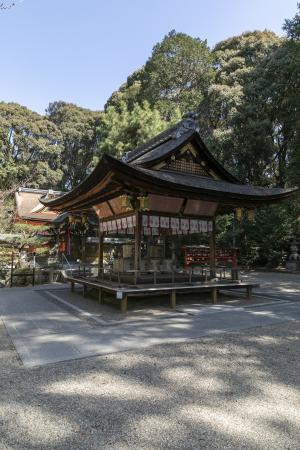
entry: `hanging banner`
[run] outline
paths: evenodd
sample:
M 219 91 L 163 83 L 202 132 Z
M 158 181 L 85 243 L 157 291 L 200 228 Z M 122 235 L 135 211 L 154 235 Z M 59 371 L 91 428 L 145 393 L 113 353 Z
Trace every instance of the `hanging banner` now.
M 181 231 L 186 231 L 186 233 L 189 229 L 189 219 L 181 218 L 180 221 L 180 227 Z
M 149 219 L 149 226 L 152 228 L 159 228 L 159 216 L 150 216 Z
M 198 220 L 194 219 L 190 219 L 190 233 L 198 233 L 199 231 Z
M 144 227 L 148 227 L 149 225 L 149 220 L 148 222 L 149 216 L 145 215 L 143 215 L 142 218 L 142 226 Z
M 129 228 L 133 228 L 133 218 L 134 217 L 130 216 L 128 217 L 127 218 L 127 227 Z
M 160 228 L 166 229 L 170 228 L 170 218 L 168 217 L 160 217 Z
M 150 236 L 151 234 L 151 228 L 147 227 L 143 227 L 143 234 L 146 236 Z
M 213 232 L 213 221 L 211 220 L 200 219 L 181 217 L 173 217 L 154 215 L 150 215 L 142 214 L 141 221 L 144 236 L 157 235 L 165 235 L 170 234 L 174 235 L 204 233 Z M 117 219 L 100 222 L 100 232 L 125 233 L 132 234 L 132 230 L 136 227 L 136 216 L 134 215 L 129 216 Z
M 172 216 L 171 221 L 171 229 L 174 229 L 179 230 L 180 228 L 180 219 L 178 218 L 173 218 Z

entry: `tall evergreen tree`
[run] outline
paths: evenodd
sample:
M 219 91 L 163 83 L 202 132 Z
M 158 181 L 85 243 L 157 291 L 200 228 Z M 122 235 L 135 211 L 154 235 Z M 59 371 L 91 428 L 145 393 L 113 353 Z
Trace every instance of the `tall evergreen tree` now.
M 60 169 L 63 173 L 58 187 L 63 190 L 71 189 L 77 185 L 85 178 L 92 167 L 92 163 L 95 156 L 99 139 L 99 130 L 102 114 L 101 112 L 96 112 L 65 102 L 60 101 L 49 104 L 47 111 L 47 118 L 56 125 L 61 134 L 61 142 L 62 150 L 60 158 Z
M 209 85 L 213 77 L 212 57 L 206 41 L 201 40 L 173 30 L 154 46 L 152 53 L 145 66 L 128 77 L 127 82 L 115 93 L 109 99 L 107 105 L 117 107 L 120 100 L 125 101 L 128 108 L 131 109 L 136 101 L 141 105 L 145 101 L 158 110 L 164 120 L 173 121 L 173 108 L 179 108 L 181 114 L 198 108 Z
M 102 119 L 100 140 L 98 157 L 106 153 L 119 158 L 126 152 L 132 150 L 136 147 L 157 134 L 167 128 L 170 124 L 162 119 L 157 109 L 152 109 L 146 100 L 141 104 L 135 103 L 131 112 L 124 101 L 119 101 L 118 107 L 113 106 L 109 106 Z M 177 122 L 181 117 L 178 109 L 172 113 L 174 122 Z
M 13 185 L 21 183 L 31 187 L 49 188 L 56 187 L 62 176 L 60 168 L 59 158 L 61 153 L 61 135 L 55 124 L 50 121 L 46 118 L 22 106 L 15 103 L 8 103 L 0 102 L 0 189 L 6 189 Z

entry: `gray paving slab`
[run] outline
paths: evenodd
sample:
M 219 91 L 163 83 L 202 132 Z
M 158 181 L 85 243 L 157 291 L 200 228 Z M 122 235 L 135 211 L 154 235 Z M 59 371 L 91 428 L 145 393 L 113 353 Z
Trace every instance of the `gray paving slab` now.
M 259 283 L 260 287 L 254 289 L 254 292 L 263 295 L 270 297 L 277 298 L 292 300 L 296 301 L 300 301 L 300 275 L 295 273 L 295 274 L 288 273 L 270 272 L 263 272 L 252 271 L 248 272 L 241 272 L 241 279 L 246 282 Z
M 262 307 L 245 308 L 237 307 L 223 307 L 212 309 L 208 315 L 208 308 L 198 310 L 197 314 L 168 317 L 146 322 L 124 322 L 117 326 L 94 326 L 82 320 L 49 301 L 37 291 L 13 289 L 0 291 L 0 313 L 17 350 L 24 365 L 33 366 L 97 355 L 101 355 L 149 346 L 155 344 L 180 342 L 206 335 L 210 335 L 264 325 L 269 325 L 285 321 L 300 319 L 300 304 L 294 303 L 273 304 Z

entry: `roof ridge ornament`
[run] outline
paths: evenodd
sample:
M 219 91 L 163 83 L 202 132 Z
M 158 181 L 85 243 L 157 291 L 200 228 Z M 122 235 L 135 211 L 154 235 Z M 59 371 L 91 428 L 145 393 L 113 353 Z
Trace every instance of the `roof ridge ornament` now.
M 181 122 L 179 128 L 176 129 L 173 138 L 177 139 L 189 131 L 195 131 L 199 132 L 199 126 L 197 120 L 199 116 L 199 114 L 194 112 L 189 112 L 185 113 Z

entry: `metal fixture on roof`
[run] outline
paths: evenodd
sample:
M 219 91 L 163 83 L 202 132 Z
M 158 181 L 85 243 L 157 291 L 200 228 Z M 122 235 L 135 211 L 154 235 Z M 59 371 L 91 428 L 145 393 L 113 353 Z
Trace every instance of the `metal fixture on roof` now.
M 197 113 L 193 112 L 189 112 L 184 115 L 179 127 L 175 132 L 175 134 L 174 138 L 177 139 L 189 131 L 195 131 L 199 132 L 199 127 L 197 121 L 197 120 L 199 116 Z
M 125 152 L 123 156 L 122 157 L 122 162 L 127 163 L 129 154 L 131 152 Z

